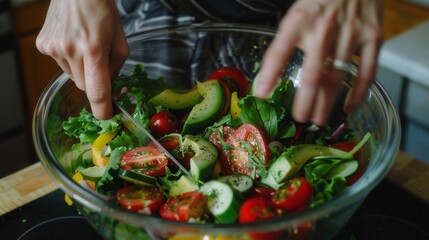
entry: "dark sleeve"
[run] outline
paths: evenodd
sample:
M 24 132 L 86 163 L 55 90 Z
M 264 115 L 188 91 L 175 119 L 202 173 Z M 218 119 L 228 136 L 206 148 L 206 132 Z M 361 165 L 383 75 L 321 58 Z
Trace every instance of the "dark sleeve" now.
M 186 1 L 176 0 L 160 0 L 170 8 L 176 10 L 179 15 L 190 15 L 201 21 L 207 20 L 214 21 L 224 21 L 250 23 L 262 23 L 277 22 L 281 16 L 283 16 L 287 9 L 293 2 L 293 0 L 192 0 Z

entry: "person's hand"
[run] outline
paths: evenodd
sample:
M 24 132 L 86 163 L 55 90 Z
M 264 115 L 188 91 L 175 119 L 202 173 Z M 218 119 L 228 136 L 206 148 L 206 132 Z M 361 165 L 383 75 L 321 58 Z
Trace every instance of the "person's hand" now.
M 53 57 L 66 74 L 74 81 L 77 87 L 85 92 L 91 105 L 91 109 L 95 117 L 99 119 L 109 119 L 112 115 L 111 84 L 111 78 L 118 73 L 129 53 L 128 46 L 123 31 L 119 15 L 113 0 L 74 0 L 70 1 L 58 0 L 51 0 L 44 25 L 39 34 L 36 41 L 36 45 L 40 52 Z
M 339 90 L 343 73 L 339 68 L 351 60 L 353 54 L 357 53 L 360 57 L 359 72 L 353 87 L 346 98 L 344 109 L 346 113 L 351 113 L 360 105 L 375 75 L 378 54 L 381 42 L 380 9 L 380 1 L 374 0 L 298 0 L 289 10 L 280 23 L 278 30 L 278 35 L 273 41 L 264 56 L 256 85 L 254 95 L 264 98 L 272 89 L 295 47 L 301 48 L 305 54 L 300 85 L 297 90 L 292 111 L 292 115 L 296 121 L 303 122 L 310 120 L 315 124 L 322 125 L 327 122 Z M 328 59 L 335 63 L 332 67 L 327 70 L 326 64 Z

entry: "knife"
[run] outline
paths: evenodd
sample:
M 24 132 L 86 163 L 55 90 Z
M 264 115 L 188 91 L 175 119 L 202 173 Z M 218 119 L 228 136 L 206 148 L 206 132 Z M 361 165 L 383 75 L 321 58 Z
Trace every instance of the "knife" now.
M 113 108 L 115 113 L 119 114 L 120 120 L 129 131 L 140 140 L 143 144 L 148 145 L 154 145 L 161 151 L 179 167 L 179 169 L 191 179 L 193 178 L 190 172 L 183 167 L 178 160 L 173 157 L 150 133 L 138 122 L 123 108 L 119 104 L 116 100 L 113 100 Z

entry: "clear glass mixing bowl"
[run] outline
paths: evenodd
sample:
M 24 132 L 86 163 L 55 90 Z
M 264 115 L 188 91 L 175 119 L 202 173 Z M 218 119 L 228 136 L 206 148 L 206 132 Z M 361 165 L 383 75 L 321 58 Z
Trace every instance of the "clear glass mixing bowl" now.
M 38 156 L 49 174 L 62 184 L 62 189 L 73 199 L 76 206 L 103 238 L 112 239 L 246 239 L 249 232 L 268 232 L 287 229 L 296 232 L 302 224 L 311 224 L 311 229 L 306 238 L 319 240 L 332 238 L 350 218 L 364 200 L 368 194 L 383 178 L 389 170 L 398 151 L 400 140 L 400 123 L 398 114 L 387 93 L 377 81 L 372 84 L 364 103 L 353 115 L 348 116 L 346 124 L 350 128 L 354 129 L 359 140 L 366 132 L 371 132 L 373 136 L 363 150 L 367 159 L 365 172 L 357 182 L 338 196 L 325 204 L 300 212 L 292 213 L 285 216 L 251 224 L 228 224 L 220 225 L 209 223 L 187 223 L 166 221 L 156 217 L 147 216 L 126 210 L 74 182 L 68 169 L 76 154 L 71 147 L 75 141 L 62 132 L 61 123 L 71 116 L 78 116 L 81 109 L 89 106 L 85 96 L 64 73 L 60 73 L 49 85 L 43 93 L 35 110 L 33 126 L 34 141 Z M 185 85 L 206 78 L 211 71 L 217 67 L 234 65 L 243 70 L 250 79 L 254 78 L 253 68 L 261 59 L 263 53 L 276 34 L 276 30 L 265 27 L 238 24 L 200 24 L 173 28 L 153 30 L 136 34 L 128 38 L 131 54 L 122 70 L 122 74 L 130 73 L 136 63 L 143 63 L 150 77 L 163 76 L 173 84 Z M 299 75 L 304 55 L 297 49 L 285 68 L 284 77 L 299 82 Z M 349 72 L 343 80 L 343 93 L 338 101 L 338 109 L 342 106 L 346 91 L 350 88 L 354 72 Z M 297 239 L 298 234 L 291 234 L 291 239 Z M 165 64 L 176 68 L 164 68 Z

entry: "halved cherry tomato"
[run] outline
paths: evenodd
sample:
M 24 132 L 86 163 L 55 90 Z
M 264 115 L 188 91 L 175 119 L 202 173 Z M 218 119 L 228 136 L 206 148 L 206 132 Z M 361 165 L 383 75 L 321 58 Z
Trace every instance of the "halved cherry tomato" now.
M 263 198 L 269 200 L 271 200 L 273 197 L 276 191 L 273 189 L 268 187 L 262 186 L 255 186 L 251 189 L 250 196 L 251 197 L 258 197 Z
M 150 124 L 150 129 L 155 135 L 159 137 L 167 134 L 177 132 L 179 129 L 179 121 L 178 119 L 173 113 L 165 111 L 162 111 L 155 114 L 151 117 Z
M 235 129 L 229 126 L 222 126 L 222 131 L 221 131 L 218 129 L 214 130 L 209 137 L 209 140 L 218 150 L 220 154 L 223 149 L 223 147 L 222 142 L 226 142 L 231 136 L 235 131 Z M 221 135 L 221 139 L 219 138 Z
M 141 185 L 127 185 L 116 192 L 116 198 L 120 206 L 126 209 L 133 211 L 137 211 L 140 213 L 148 215 L 152 215 L 158 212 L 163 202 L 164 197 L 163 192 L 161 188 L 157 186 Z
M 161 151 L 156 148 L 152 146 L 143 146 L 127 151 L 121 156 L 120 161 L 123 165 L 120 167 L 127 170 L 133 170 L 151 176 L 157 176 L 165 174 L 165 168 L 168 163 L 168 158 Z
M 266 166 L 269 158 L 269 151 L 268 147 L 267 142 L 262 131 L 258 129 L 255 125 L 251 124 L 243 124 L 227 139 L 227 143 L 233 146 L 235 148 L 231 150 L 225 150 L 223 154 L 225 158 L 222 163 L 228 166 L 223 166 L 223 169 L 230 169 L 226 172 L 237 174 L 246 174 L 255 177 L 255 169 L 249 167 L 250 161 L 250 157 L 255 157 L 255 160 L 261 163 Z M 247 148 L 250 146 L 251 149 Z
M 357 144 L 356 142 L 348 141 L 346 142 L 339 142 L 331 144 L 330 147 L 331 147 L 342 150 L 347 152 L 353 149 Z M 362 164 L 359 164 L 359 166 L 357 170 L 353 175 L 349 176 L 346 180 L 346 185 L 349 186 L 350 186 L 356 182 L 362 175 L 364 171 L 363 172 L 363 168 Z M 356 152 L 353 157 L 357 160 L 360 161 L 361 157 L 361 152 L 360 150 Z
M 178 196 L 171 198 L 164 203 L 161 207 L 159 211 L 161 218 L 168 220 L 176 221 L 187 222 L 192 218 L 198 219 L 205 218 L 207 211 L 207 201 L 204 195 L 197 191 L 189 191 L 191 192 L 186 192 Z
M 268 204 L 266 199 L 259 197 L 252 198 L 248 198 L 242 205 L 239 212 L 239 223 L 248 223 L 260 221 L 264 220 L 278 216 L 275 210 Z M 260 233 L 252 232 L 248 234 L 251 239 L 272 239 L 270 240 L 279 239 L 284 233 L 284 231 L 275 231 L 273 232 L 268 232 Z
M 238 69 L 234 67 L 222 67 L 215 70 L 209 75 L 208 79 L 217 79 L 221 81 L 224 81 L 229 86 L 230 92 L 232 92 L 237 91 L 239 96 L 242 97 L 246 96 L 248 92 L 249 84 L 246 77 L 243 72 Z
M 302 177 L 297 177 L 290 180 L 277 190 L 273 197 L 273 202 L 276 207 L 281 210 L 286 212 L 290 212 L 302 210 L 306 208 L 311 198 L 312 194 L 312 187 L 308 180 Z

